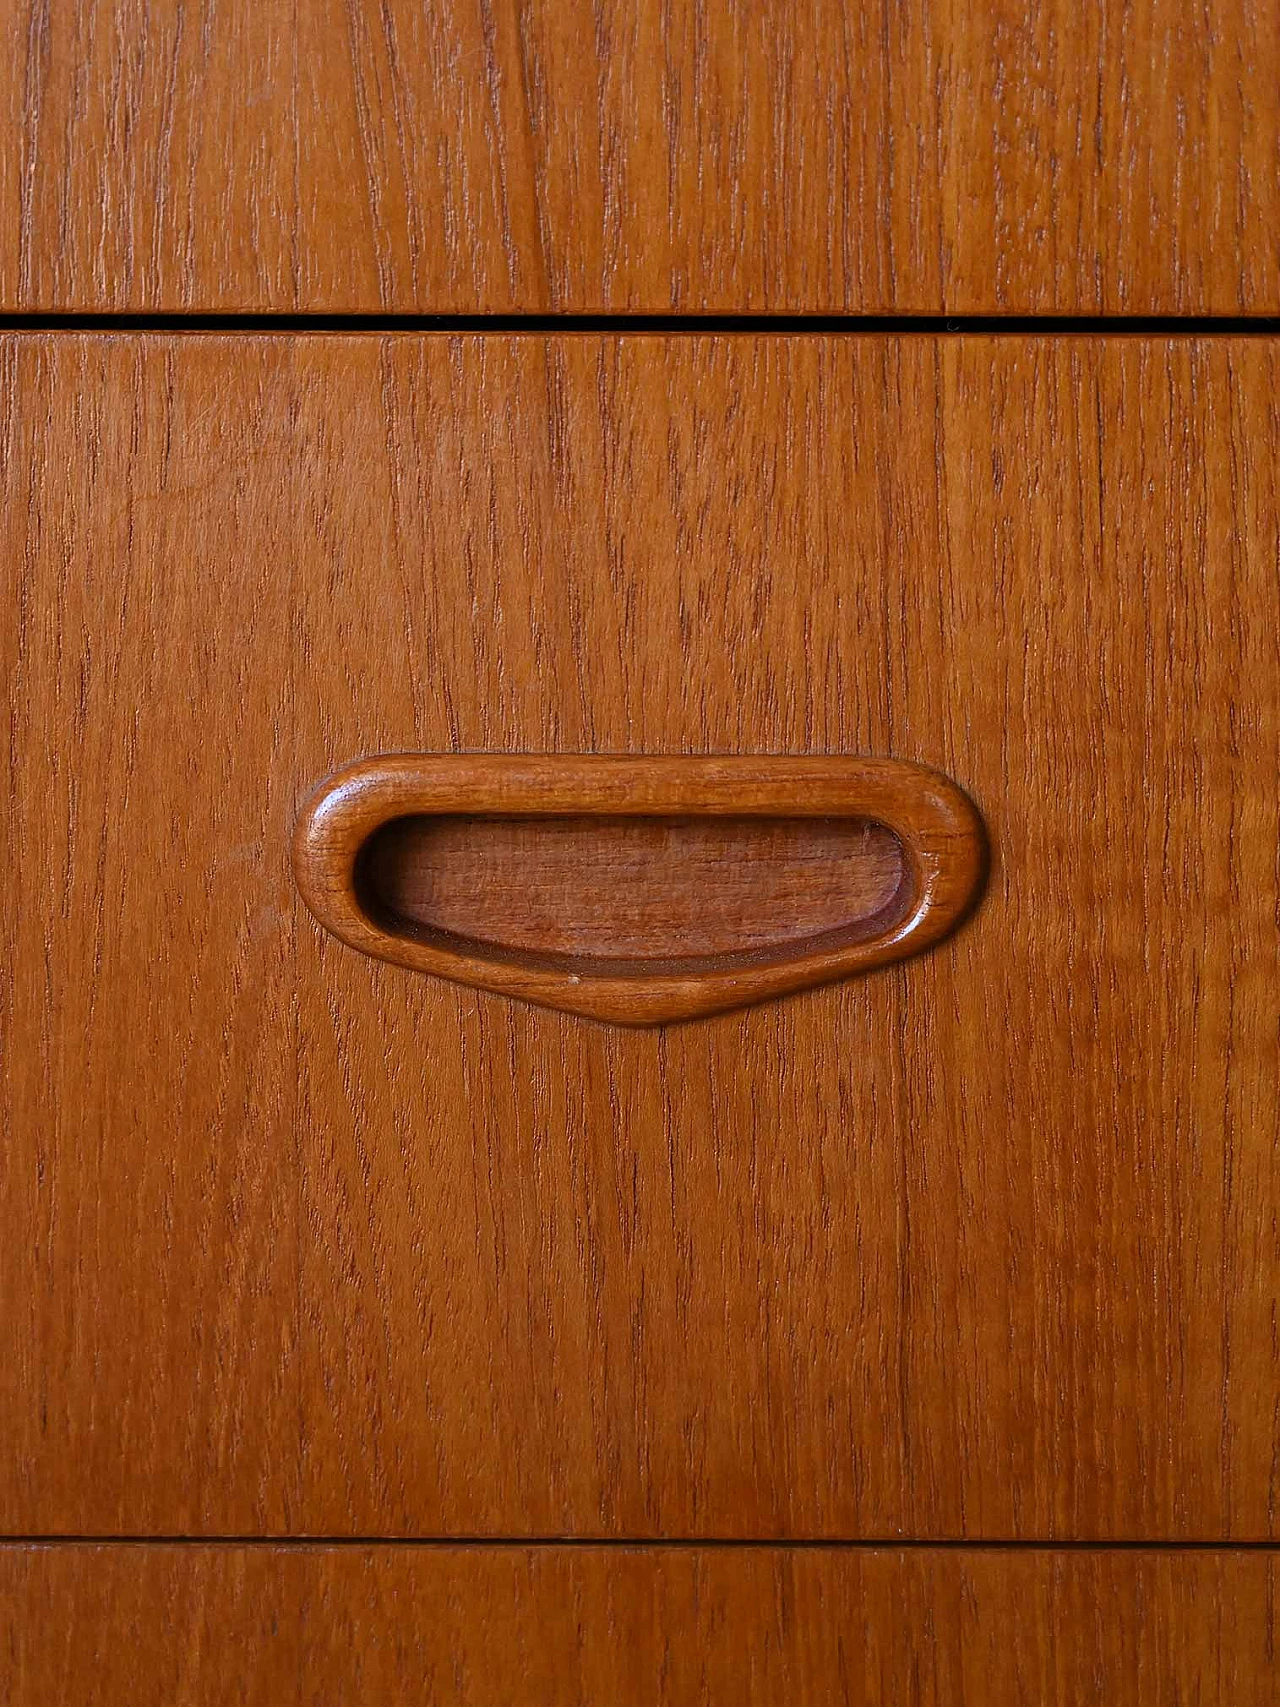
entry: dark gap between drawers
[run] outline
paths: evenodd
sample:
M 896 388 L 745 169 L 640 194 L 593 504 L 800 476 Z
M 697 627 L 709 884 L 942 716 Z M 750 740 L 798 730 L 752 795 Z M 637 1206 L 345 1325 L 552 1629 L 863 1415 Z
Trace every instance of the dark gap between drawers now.
M 1010 316 L 727 314 L 389 314 L 367 313 L 60 313 L 0 313 L 0 332 L 209 333 L 458 333 L 531 334 L 604 333 L 642 335 L 768 334 L 847 335 L 893 334 L 1015 336 L 1274 336 L 1280 333 L 1280 316 Z
M 704 1537 L 502 1536 L 457 1536 L 238 1534 L 182 1535 L 59 1533 L 0 1536 L 0 1550 L 64 1546 L 196 1548 L 344 1549 L 373 1547 L 424 1550 L 522 1549 L 755 1552 L 832 1553 L 911 1552 L 1124 1554 L 1280 1554 L 1280 1541 L 1232 1541 L 1136 1539 L 1109 1541 L 1089 1540 L 912 1538 L 886 1537 L 854 1540 Z

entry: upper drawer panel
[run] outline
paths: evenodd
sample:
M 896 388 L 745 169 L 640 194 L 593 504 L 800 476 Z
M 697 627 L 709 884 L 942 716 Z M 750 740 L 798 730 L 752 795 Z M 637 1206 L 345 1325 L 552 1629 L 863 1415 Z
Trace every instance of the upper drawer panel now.
M 0 21 L 0 219 L 0 310 L 537 312 L 1274 313 L 1280 310 L 1279 9 L 1243 0 L 1193 8 L 1162 0 L 1105 3 L 919 0 L 668 1 L 604 0 L 301 0 L 293 7 L 169 0 L 17 0 Z

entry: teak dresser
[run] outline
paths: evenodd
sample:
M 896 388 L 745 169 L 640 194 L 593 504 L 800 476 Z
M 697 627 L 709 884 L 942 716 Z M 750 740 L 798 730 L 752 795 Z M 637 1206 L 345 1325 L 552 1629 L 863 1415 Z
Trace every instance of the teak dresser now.
M 6 698 L 0 972 L 0 1702 L 31 1707 L 1267 1707 L 1280 1678 L 1280 5 L 1246 0 L 12 0 L 0 13 L 0 477 Z

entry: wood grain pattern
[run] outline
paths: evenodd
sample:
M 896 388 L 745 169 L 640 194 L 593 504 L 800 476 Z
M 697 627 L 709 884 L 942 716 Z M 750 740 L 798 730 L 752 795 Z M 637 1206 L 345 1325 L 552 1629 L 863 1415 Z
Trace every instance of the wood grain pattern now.
M 894 907 L 904 881 L 902 846 L 889 827 L 864 819 L 629 817 L 486 818 L 461 816 L 398 818 L 371 839 L 365 870 L 370 892 L 382 909 L 410 924 L 532 952 L 651 961 L 678 955 L 698 959 L 764 951 L 804 940 L 818 929 L 850 930 Z
M 598 1020 L 627 1024 L 656 1024 L 714 1013 L 890 965 L 940 941 L 972 908 L 986 870 L 987 846 L 981 819 L 960 788 L 932 769 L 883 758 L 778 755 L 767 757 L 398 754 L 357 760 L 321 785 L 298 819 L 292 859 L 300 892 L 316 918 L 348 946 L 398 965 Z M 369 855 L 378 836 L 406 817 L 474 822 L 478 813 L 504 819 L 515 810 L 561 826 L 572 812 L 578 825 L 615 826 L 641 816 L 686 823 L 690 814 L 738 825 L 738 854 L 754 861 L 741 828 L 752 817 L 761 825 L 802 818 L 880 823 L 896 837 L 895 882 L 870 911 L 857 909 L 847 883 L 839 892 L 844 913 L 809 919 L 808 929 L 729 953 L 691 954 L 688 937 L 673 939 L 658 915 L 687 917 L 697 897 L 687 894 L 698 872 L 681 866 L 657 878 L 658 906 L 649 905 L 645 957 L 621 949 L 610 936 L 614 888 L 625 872 L 608 872 L 584 923 L 594 934 L 593 952 L 556 953 L 534 924 L 532 946 L 520 946 L 528 875 L 507 868 L 497 886 L 474 895 L 474 875 L 466 880 L 469 913 L 484 910 L 480 936 L 444 930 L 436 895 L 425 924 L 389 912 L 369 890 Z M 575 869 L 562 869 L 557 893 L 539 892 L 557 914 L 583 906 L 582 857 Z M 819 897 L 813 887 L 804 902 L 811 909 Z M 715 898 L 703 882 L 703 905 Z M 505 893 L 506 914 L 494 911 Z
M 1269 339 L 472 338 L 5 339 L 4 566 L 18 620 L 3 627 L 10 705 L 3 978 L 5 1156 L 0 1254 L 0 1519 L 14 1532 L 1267 1539 L 1277 1531 L 1277 844 L 1280 839 L 1280 349 Z M 699 1023 L 632 1034 L 462 990 L 354 954 L 287 908 L 289 819 L 315 781 L 355 754 L 400 751 L 887 754 L 941 765 L 973 794 L 994 836 L 994 874 L 980 914 L 934 953 L 877 976 Z
M 1100 1701 L 1111 1707 L 1242 1707 L 1274 1700 L 1280 1635 L 1278 1562 L 1272 1553 L 721 1549 L 197 1547 L 66 1545 L 0 1549 L 0 1688 L 9 1707 L 74 1701 L 77 1707 L 319 1707 L 326 1703 L 419 1701 L 473 1707 L 516 1701 L 532 1707 L 716 1707 L 735 1700 L 765 1707 L 840 1701 L 852 1707 L 1074 1707 Z
M 297 1286 L 293 901 L 287 868 L 262 859 L 288 837 L 293 733 L 288 683 L 291 567 L 275 459 L 287 453 L 288 349 L 257 350 L 250 400 L 212 349 L 195 354 L 199 383 L 179 347 L 149 350 L 135 341 L 65 339 L 0 343 L 0 567 L 6 614 L 0 633 L 8 727 L 1 837 L 6 878 L 0 898 L 0 1527 L 224 1528 L 253 1532 L 291 1509 L 298 1476 L 295 1291 Z
M 1280 10 L 1260 0 L 1181 6 L 1169 0 L 1045 0 L 1031 9 L 1015 0 L 866 0 L 669 0 L 661 6 L 618 0 L 301 0 L 287 8 L 243 0 L 13 0 L 0 20 L 0 310 L 534 311 L 1247 314 L 1280 313 L 1280 102 Z

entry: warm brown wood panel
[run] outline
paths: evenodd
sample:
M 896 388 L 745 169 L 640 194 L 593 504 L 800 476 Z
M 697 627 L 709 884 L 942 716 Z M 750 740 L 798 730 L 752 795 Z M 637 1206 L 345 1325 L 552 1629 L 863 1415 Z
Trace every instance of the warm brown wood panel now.
M 837 1701 L 850 1707 L 1074 1707 L 1096 1702 L 1111 1707 L 1262 1707 L 1276 1698 L 1279 1582 L 1274 1554 L 935 1550 L 486 1548 L 66 1546 L 0 1549 L 0 1687 L 8 1707 L 319 1707 L 327 1703 L 416 1701 L 474 1707 L 519 1701 L 523 1707 L 710 1707 L 735 1701 L 765 1707 Z
M 288 842 L 293 755 L 288 663 L 292 566 L 277 471 L 288 445 L 288 347 L 259 346 L 239 377 L 221 353 L 93 339 L 0 342 L 0 574 L 5 592 L 0 644 L 7 704 L 0 957 L 0 1528 L 254 1529 L 282 1521 L 298 1484 L 294 1292 L 297 1285 L 293 900 L 287 870 L 266 853 Z
M 306 1391 L 327 1394 L 310 1418 L 306 1509 L 327 1530 L 894 1535 L 1267 1536 L 1275 1522 L 1277 1233 L 1277 842 L 1280 817 L 1279 347 L 1271 342 L 494 338 L 308 347 L 298 428 L 323 505 L 303 541 L 298 767 L 315 775 L 361 753 L 410 749 L 892 753 L 941 767 L 972 792 L 994 836 L 995 874 L 978 918 L 928 956 L 870 979 L 645 1038 L 454 993 L 315 939 L 300 948 L 305 1217 Z
M 5 567 L 19 619 L 4 629 L 13 697 L 4 956 L 6 1174 L 0 1336 L 0 1519 L 13 1531 L 1265 1539 L 1276 1530 L 1277 1293 L 1280 748 L 1280 349 L 1270 340 L 695 338 L 25 339 L 8 339 Z M 289 811 L 336 765 L 369 752 L 882 752 L 939 766 L 972 792 L 994 837 L 993 881 L 977 918 L 929 955 L 869 978 L 705 1022 L 633 1034 L 468 991 L 355 954 L 288 907 Z
M 832 312 L 1277 313 L 1280 309 L 1280 10 L 1262 0 L 1187 6 L 1172 0 L 977 0 L 718 0 L 522 0 L 299 0 L 290 8 L 243 0 L 15 0 L 0 22 L 0 309 Z

